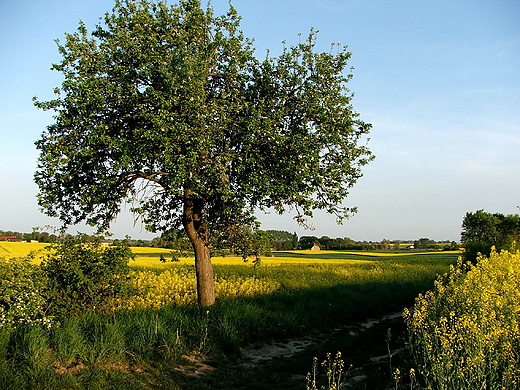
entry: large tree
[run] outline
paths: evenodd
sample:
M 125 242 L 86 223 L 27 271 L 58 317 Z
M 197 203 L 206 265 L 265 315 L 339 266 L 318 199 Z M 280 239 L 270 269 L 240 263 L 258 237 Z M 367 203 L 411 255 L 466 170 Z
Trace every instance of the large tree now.
M 184 0 L 171 7 L 163 2 L 128 0 L 117 2 L 90 34 L 83 23 L 58 46 L 63 59 L 51 68 L 63 74 L 64 80 L 53 101 L 34 101 L 39 108 L 56 110 L 55 120 L 36 143 L 40 153 L 35 179 L 39 187 L 39 204 L 48 215 L 59 217 L 65 226 L 84 221 L 106 231 L 124 202 L 132 202 L 134 211 L 153 232 L 183 227 L 194 247 L 199 305 L 212 305 L 215 299 L 209 240 L 211 234 L 238 236 L 243 226 L 253 224 L 255 209 L 294 210 L 296 221 L 303 222 L 316 209 L 323 209 L 341 218 L 355 211 L 341 205 L 351 187 L 361 175 L 361 168 L 374 157 L 360 139 L 372 127 L 360 119 L 351 104 L 352 95 L 345 85 L 352 76 L 346 65 L 352 53 L 339 45 L 326 52 L 315 52 L 316 33 L 312 29 L 308 39 L 293 47 L 285 47 L 281 55 L 258 60 L 254 55 L 252 41 L 245 38 L 239 28 L 239 17 L 231 5 L 226 15 L 215 16 L 210 6 L 204 10 L 198 0 Z

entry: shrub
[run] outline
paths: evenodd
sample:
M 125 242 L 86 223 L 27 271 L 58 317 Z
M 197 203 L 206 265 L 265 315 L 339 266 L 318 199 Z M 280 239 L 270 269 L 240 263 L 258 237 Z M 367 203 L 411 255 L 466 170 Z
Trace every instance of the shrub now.
M 44 258 L 42 262 L 42 269 L 49 282 L 48 296 L 52 313 L 58 316 L 82 314 L 86 311 L 105 312 L 112 310 L 120 297 L 129 291 L 128 275 L 130 270 L 128 262 L 133 256 L 129 247 L 124 245 L 109 247 L 104 247 L 98 242 L 84 243 L 81 236 L 74 238 L 69 238 L 61 244 L 55 246 L 55 250 Z
M 520 253 L 498 252 L 492 251 L 489 258 L 480 255 L 477 265 L 467 265 L 465 270 L 460 267 L 452 267 L 450 272 L 437 281 L 434 290 L 417 297 L 413 313 L 405 309 L 404 315 L 407 323 L 413 353 L 421 375 L 427 388 L 442 389 L 517 389 L 520 383 Z
M 25 258 L 9 258 L 11 259 L 0 258 L 0 327 L 7 326 L 16 326 L 20 324 L 44 324 L 46 327 L 50 326 L 50 320 L 45 314 L 45 300 L 42 294 L 44 282 L 41 272 L 38 266 L 31 263 L 31 259 L 27 257 Z

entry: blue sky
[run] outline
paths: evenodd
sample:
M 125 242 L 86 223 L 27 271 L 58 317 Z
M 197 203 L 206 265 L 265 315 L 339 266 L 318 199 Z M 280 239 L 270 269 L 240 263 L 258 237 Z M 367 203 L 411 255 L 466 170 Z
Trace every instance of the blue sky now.
M 332 41 L 347 45 L 353 54 L 350 63 L 355 69 L 349 87 L 355 94 L 353 105 L 364 120 L 373 124 L 369 145 L 377 159 L 363 169 L 364 175 L 352 189 L 345 206 L 358 206 L 360 212 L 338 227 L 333 216 L 317 212 L 312 223 L 314 231 L 304 230 L 293 221 L 291 215 L 259 214 L 263 229 L 287 230 L 302 235 L 349 237 L 356 240 L 411 239 L 426 237 L 438 240 L 458 240 L 465 212 L 481 209 L 508 214 L 517 213 L 520 196 L 520 2 L 516 0 L 428 0 L 393 1 L 373 0 L 234 0 L 233 4 L 242 18 L 242 29 L 247 37 L 254 38 L 257 56 L 264 57 L 267 49 L 274 55 L 280 53 L 283 41 L 293 45 L 313 27 L 319 31 L 318 48 L 327 52 Z M 34 226 L 59 225 L 59 221 L 47 217 L 40 212 L 36 200 L 37 188 L 32 179 L 38 155 L 33 144 L 52 119 L 52 114 L 40 111 L 33 106 L 31 98 L 37 96 L 43 100 L 53 98 L 52 90 L 61 83 L 60 74 L 49 71 L 51 64 L 60 60 L 54 40 L 76 30 L 80 17 L 91 30 L 99 17 L 114 7 L 111 0 L 18 0 L 0 2 L 0 191 L 0 230 L 31 231 Z M 116 237 L 152 238 L 129 214 L 122 214 L 112 228 Z M 227 10 L 227 0 L 212 0 L 217 14 Z M 70 231 L 89 231 L 80 225 Z

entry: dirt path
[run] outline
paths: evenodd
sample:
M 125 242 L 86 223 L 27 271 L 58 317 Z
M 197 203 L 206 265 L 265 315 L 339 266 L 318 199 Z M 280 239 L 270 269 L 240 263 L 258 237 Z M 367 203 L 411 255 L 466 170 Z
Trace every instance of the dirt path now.
M 317 357 L 321 363 L 329 352 L 334 356 L 337 351 L 341 351 L 343 360 L 348 371 L 344 389 L 368 389 L 375 390 L 392 388 L 392 365 L 397 368 L 400 363 L 400 355 L 405 353 L 405 328 L 400 311 L 352 325 L 339 327 L 329 333 L 316 335 L 241 349 L 242 358 L 232 363 L 217 363 L 214 370 L 208 370 L 206 364 L 202 370 L 208 374 L 198 375 L 199 380 L 203 382 L 193 388 L 216 389 L 229 389 L 267 390 L 282 389 L 287 390 L 306 389 L 306 374 L 311 371 L 313 358 Z M 323 369 L 319 366 L 318 375 L 325 378 Z
M 297 354 L 323 343 L 324 340 L 333 337 L 338 334 L 347 332 L 350 336 L 357 337 L 359 333 L 371 328 L 379 324 L 402 317 L 402 312 L 397 312 L 383 316 L 379 318 L 371 319 L 359 324 L 337 328 L 327 335 L 323 334 L 317 336 L 294 339 L 281 343 L 282 342 L 268 344 L 258 348 L 252 347 L 240 349 L 244 361 L 240 363 L 246 367 L 253 367 L 258 364 L 277 358 L 289 358 Z M 379 357 L 374 357 L 374 359 L 382 359 Z

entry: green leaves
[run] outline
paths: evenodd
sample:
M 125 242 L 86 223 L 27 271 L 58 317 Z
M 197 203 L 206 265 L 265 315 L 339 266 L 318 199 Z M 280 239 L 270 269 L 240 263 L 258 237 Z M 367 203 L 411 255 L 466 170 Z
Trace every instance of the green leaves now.
M 493 246 L 499 251 L 504 249 L 511 250 L 516 243 L 520 240 L 520 215 L 505 215 L 498 213 L 491 214 L 482 210 L 476 210 L 478 211 L 466 213 L 462 224 L 461 241 L 465 248 L 464 256 L 467 261 L 475 262 L 478 258 L 478 253 L 489 256 Z
M 57 46 L 64 59 L 52 68 L 64 74 L 62 86 L 56 89 L 57 98 L 47 102 L 34 101 L 37 108 L 57 110 L 56 119 L 36 144 L 40 154 L 35 179 L 40 188 L 39 203 L 48 214 L 58 216 L 67 226 L 84 220 L 105 230 L 118 213 L 123 201 L 129 200 L 152 230 L 168 230 L 180 225 L 183 207 L 193 196 L 203 202 L 203 217 L 213 232 L 225 231 L 242 224 L 252 224 L 256 208 L 274 208 L 281 213 L 288 207 L 297 209 L 297 220 L 302 221 L 317 208 L 336 214 L 340 218 L 350 211 L 341 206 L 350 188 L 361 175 L 361 167 L 373 159 L 369 149 L 357 144 L 371 126 L 359 119 L 351 104 L 352 95 L 345 85 L 352 76 L 347 68 L 350 52 L 341 47 L 328 53 L 315 53 L 316 32 L 312 30 L 307 41 L 288 48 L 278 57 L 258 61 L 251 43 L 239 30 L 239 16 L 231 6 L 226 15 L 214 16 L 212 8 L 202 9 L 199 1 L 191 0 L 169 6 L 164 2 L 120 0 L 91 34 L 82 22 L 76 33 L 66 35 L 65 43 Z
M 53 250 L 42 262 L 42 270 L 49 282 L 47 293 L 51 312 L 57 316 L 75 315 L 89 311 L 102 312 L 112 310 L 117 303 L 117 299 L 129 290 L 128 278 L 129 268 L 128 261 L 133 258 L 130 248 L 126 246 L 103 247 L 99 242 L 84 243 L 84 239 L 80 236 L 74 239 L 69 239 L 58 245 L 54 245 Z

